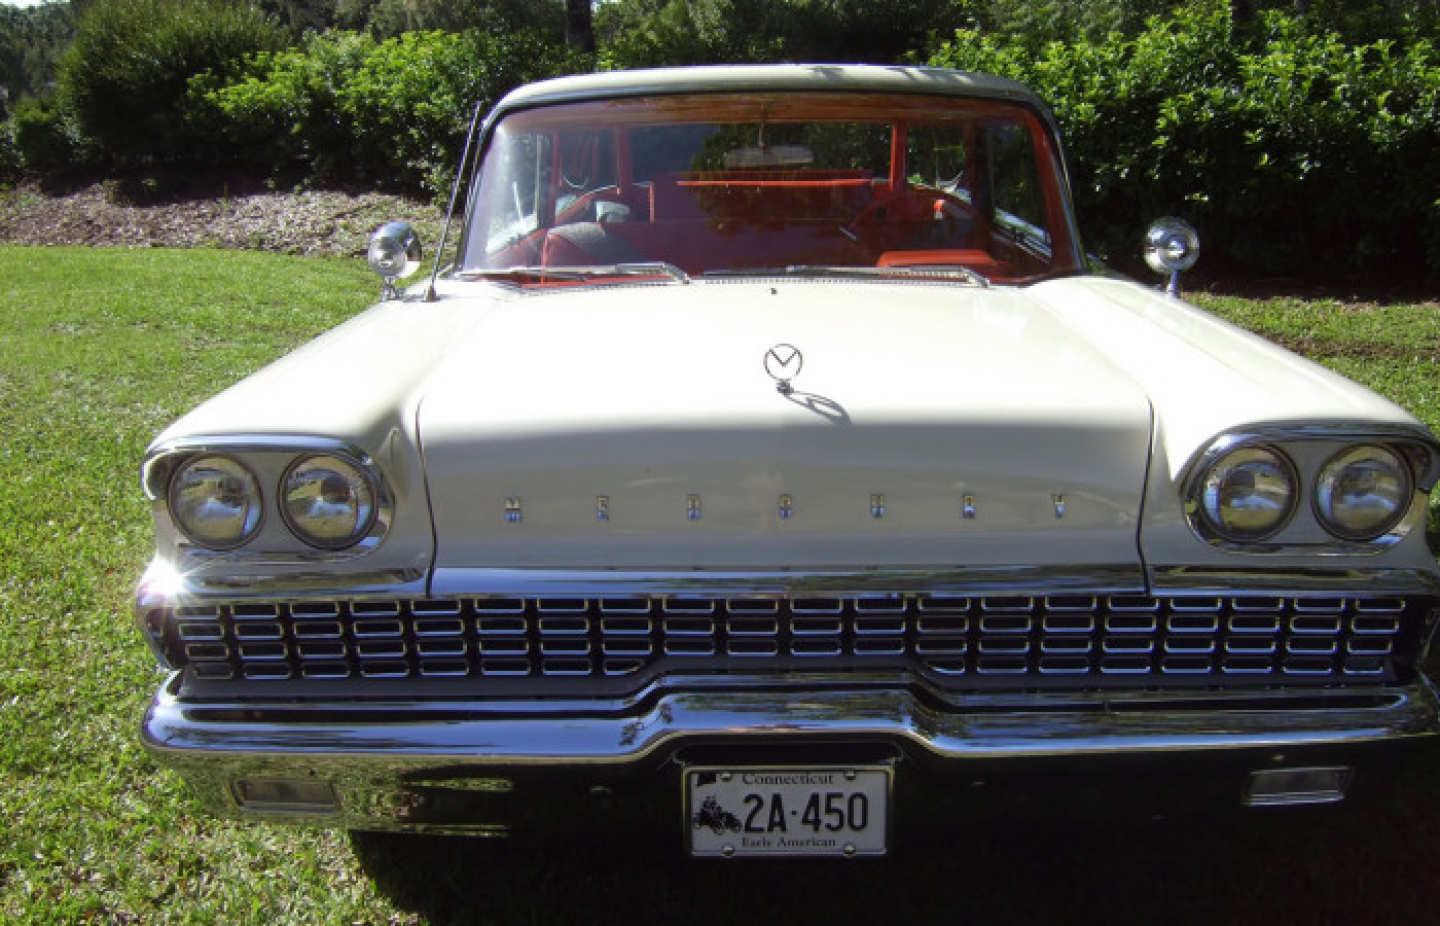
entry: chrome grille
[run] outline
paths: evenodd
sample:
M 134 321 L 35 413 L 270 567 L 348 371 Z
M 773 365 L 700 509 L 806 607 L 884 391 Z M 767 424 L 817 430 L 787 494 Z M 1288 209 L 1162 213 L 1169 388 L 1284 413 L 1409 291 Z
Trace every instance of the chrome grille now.
M 1285 597 L 1001 596 L 895 595 L 724 598 L 681 596 L 586 598 L 481 596 L 446 600 L 311 601 L 178 607 L 153 615 L 173 660 L 199 679 L 518 678 L 644 678 L 661 671 L 751 672 L 899 668 L 921 672 L 943 686 L 967 685 L 993 678 L 1027 686 L 1040 679 L 1083 686 L 1108 680 L 1144 685 L 1159 679 L 1182 679 L 1209 685 L 1251 680 L 1354 682 L 1394 678 L 1397 651 L 1428 605 L 1399 598 Z

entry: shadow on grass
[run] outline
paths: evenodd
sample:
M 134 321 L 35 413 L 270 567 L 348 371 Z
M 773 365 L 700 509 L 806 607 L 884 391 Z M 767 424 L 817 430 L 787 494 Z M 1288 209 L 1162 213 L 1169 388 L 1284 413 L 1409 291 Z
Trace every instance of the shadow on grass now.
M 1199 268 L 1193 273 L 1182 276 L 1182 290 L 1257 300 L 1284 298 L 1310 300 L 1329 299 L 1347 303 L 1368 304 L 1379 306 L 1433 302 L 1440 291 L 1440 276 L 1416 270 L 1391 274 L 1379 271 L 1366 273 L 1344 272 L 1317 272 L 1309 277 L 1267 276 L 1254 273 L 1228 272 L 1223 268 Z M 1133 278 L 1145 282 L 1153 281 L 1153 274 L 1136 274 Z
M 435 922 L 639 922 L 732 923 L 750 920 L 839 923 L 942 922 L 1430 922 L 1440 899 L 1440 880 L 1433 876 L 1434 827 L 1440 820 L 1440 803 L 1406 787 L 1384 806 L 1361 814 L 1344 807 L 1270 810 L 1142 824 L 1026 824 L 954 830 L 943 841 L 901 831 L 895 855 L 880 861 L 694 861 L 681 857 L 674 832 L 657 835 L 608 831 L 580 834 L 536 846 L 484 840 L 356 834 L 351 839 L 365 870 L 396 905 Z

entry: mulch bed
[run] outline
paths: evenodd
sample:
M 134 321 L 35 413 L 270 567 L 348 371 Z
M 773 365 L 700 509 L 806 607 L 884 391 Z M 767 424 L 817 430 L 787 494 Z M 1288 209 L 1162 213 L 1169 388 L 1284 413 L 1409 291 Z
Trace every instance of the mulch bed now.
M 304 255 L 329 254 L 353 256 L 365 253 L 368 235 L 382 222 L 398 218 L 412 222 L 427 245 L 437 241 L 442 215 L 435 205 L 394 195 L 321 190 L 287 192 L 251 189 L 233 195 L 224 183 L 185 195 L 162 195 L 142 184 L 106 180 L 54 192 L 30 184 L 0 193 L 0 244 L 154 247 L 207 247 L 257 249 Z

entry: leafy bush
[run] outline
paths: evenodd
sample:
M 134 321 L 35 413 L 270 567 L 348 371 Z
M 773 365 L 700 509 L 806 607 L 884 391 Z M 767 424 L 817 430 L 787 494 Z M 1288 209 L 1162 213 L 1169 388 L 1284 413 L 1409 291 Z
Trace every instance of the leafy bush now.
M 66 109 L 73 113 L 82 131 L 121 165 L 161 161 L 210 161 L 223 156 L 202 116 L 187 108 L 190 76 L 207 70 L 224 74 L 246 55 L 280 47 L 283 35 L 269 18 L 248 5 L 228 0 L 94 0 L 78 20 L 76 38 L 60 64 L 60 93 Z
M 274 166 L 304 164 L 312 179 L 362 181 L 388 187 L 439 192 L 449 186 L 469 119 L 477 103 L 486 109 L 512 87 L 527 81 L 588 68 L 588 58 L 527 31 L 500 34 L 471 31 L 462 33 L 412 32 L 378 43 L 361 33 L 333 32 L 311 37 L 304 48 L 252 56 L 242 77 L 228 82 L 208 74 L 192 80 L 191 95 L 220 116 L 226 137 L 245 152 Z
M 1217 262 L 1268 273 L 1291 273 L 1326 268 L 1440 269 L 1440 206 L 1429 156 L 1440 142 L 1440 56 L 1427 41 L 1417 40 L 1402 52 L 1387 40 L 1352 47 L 1334 33 L 1308 34 L 1298 18 L 1280 11 L 1263 12 L 1249 29 L 1236 28 L 1227 0 L 1202 0 L 1167 17 L 1153 19 L 1132 39 L 1114 33 L 1097 42 L 1051 43 L 1034 52 L 1019 39 L 962 30 L 930 57 L 933 64 L 999 73 L 1022 80 L 1053 103 L 1071 158 L 1077 211 L 1092 248 L 1128 257 L 1149 220 L 1171 212 L 1196 222 Z
M 434 32 L 405 34 L 382 43 L 341 91 L 340 106 L 352 122 L 359 147 L 356 166 L 372 178 L 436 190 L 446 187 L 454 169 L 466 127 L 477 103 L 487 110 L 508 90 L 528 81 L 589 68 L 585 56 L 548 42 L 534 32 L 494 33 L 471 31 L 459 35 Z
M 559 0 L 336 0 L 336 25 L 348 28 L 364 28 L 376 37 L 389 38 L 410 31 L 432 31 L 461 32 L 471 28 L 497 33 L 536 30 L 548 36 L 557 43 L 563 39 L 565 24 L 565 4 Z
M 790 61 L 897 62 L 924 45 L 930 33 L 948 31 L 974 19 L 966 3 L 951 0 L 727 0 L 613 0 L 599 5 L 595 11 L 595 32 L 602 46 L 601 59 L 605 68 L 735 62 Z
M 1167 12 L 1183 0 L 958 0 L 958 4 L 964 8 L 972 28 L 982 32 L 1012 35 L 1036 52 L 1050 42 L 1098 41 L 1113 33 L 1133 35 L 1143 30 L 1147 17 Z
M 1407 44 L 1409 40 L 1429 36 L 1432 40 L 1440 35 L 1440 3 L 1435 0 L 1307 0 L 1303 4 L 1292 0 L 1259 0 L 1256 8 L 1288 8 L 1305 11 L 1300 19 L 1310 31 L 1339 33 L 1347 43 L 1366 44 L 1384 39 L 1399 40 Z
M 17 105 L 10 123 L 15 154 L 24 172 L 35 174 L 54 174 L 74 165 L 81 143 L 72 121 L 51 104 L 27 97 Z
M 5 183 L 13 181 L 19 178 L 23 170 L 23 165 L 20 153 L 15 140 L 15 127 L 13 121 L 0 122 L 0 183 Z
M 209 113 L 218 134 L 226 140 L 234 158 L 245 163 L 266 165 L 273 174 L 297 168 L 313 178 L 328 180 L 344 177 L 352 160 L 353 129 L 344 119 L 337 100 L 343 86 L 377 48 L 377 43 L 365 34 L 337 31 L 311 35 L 303 46 L 275 52 L 261 52 L 248 59 L 237 76 L 228 83 L 223 75 L 208 71 L 191 79 L 189 111 Z

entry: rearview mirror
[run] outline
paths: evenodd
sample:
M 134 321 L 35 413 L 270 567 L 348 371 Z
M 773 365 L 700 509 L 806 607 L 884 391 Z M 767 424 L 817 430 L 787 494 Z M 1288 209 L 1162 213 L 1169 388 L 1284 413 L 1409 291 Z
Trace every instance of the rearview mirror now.
M 727 169 L 758 168 L 803 167 L 814 163 L 815 157 L 813 151 L 807 147 L 799 145 L 771 145 L 769 146 L 748 146 L 731 149 L 724 154 L 723 163 Z

